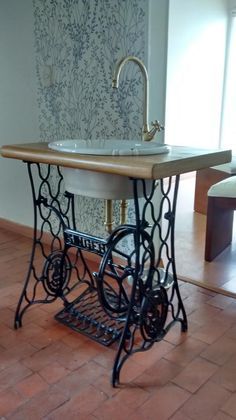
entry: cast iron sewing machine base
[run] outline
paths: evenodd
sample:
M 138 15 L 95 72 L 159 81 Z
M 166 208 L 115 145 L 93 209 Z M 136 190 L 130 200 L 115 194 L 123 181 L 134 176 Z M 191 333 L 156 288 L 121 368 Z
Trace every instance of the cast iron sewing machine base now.
M 153 181 L 151 192 L 147 192 L 145 180 L 131 179 L 126 182 L 133 182 L 135 220 L 133 224 L 122 225 L 116 228 L 107 239 L 96 237 L 82 232 L 78 229 L 73 194 L 63 192 L 63 178 L 59 168 L 28 162 L 28 171 L 32 190 L 34 210 L 34 237 L 31 258 L 25 282 L 15 314 L 15 328 L 22 326 L 22 318 L 25 312 L 31 305 L 39 303 L 49 304 L 60 298 L 64 306 L 56 316 L 58 321 L 75 330 L 88 336 L 106 346 L 118 344 L 112 375 L 113 387 L 119 382 L 121 368 L 130 355 L 140 351 L 145 351 L 161 340 L 175 322 L 180 322 L 182 332 L 187 330 L 187 320 L 178 285 L 175 263 L 174 244 L 174 225 L 179 176 L 165 180 Z M 101 259 L 97 272 L 92 273 L 84 257 L 84 251 L 96 254 Z M 154 206 L 153 197 L 159 187 L 160 199 L 159 206 Z M 141 207 L 138 195 L 140 184 L 143 189 L 144 203 Z M 50 232 L 51 242 L 49 246 L 44 245 L 46 232 Z M 78 297 L 71 302 L 70 293 L 78 289 Z M 38 263 L 38 252 L 43 259 L 43 266 Z M 57 178 L 57 184 L 51 182 L 52 177 Z M 153 245 L 158 241 L 158 249 Z M 164 263 L 165 269 L 159 267 Z M 72 248 L 75 252 L 71 253 Z

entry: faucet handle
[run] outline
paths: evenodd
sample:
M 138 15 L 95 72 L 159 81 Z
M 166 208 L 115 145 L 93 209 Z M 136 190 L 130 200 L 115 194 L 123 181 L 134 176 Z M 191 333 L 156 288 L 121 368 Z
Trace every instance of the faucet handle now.
M 151 122 L 152 127 L 157 130 L 154 132 L 158 131 L 159 132 L 163 130 L 164 130 L 164 126 L 158 121 L 156 120 L 153 122 Z
M 157 131 L 159 132 L 163 130 L 164 130 L 164 126 L 160 124 L 160 122 L 156 120 L 155 121 L 151 123 L 152 128 L 149 131 L 143 132 L 143 140 L 146 141 L 150 141 L 154 138 Z

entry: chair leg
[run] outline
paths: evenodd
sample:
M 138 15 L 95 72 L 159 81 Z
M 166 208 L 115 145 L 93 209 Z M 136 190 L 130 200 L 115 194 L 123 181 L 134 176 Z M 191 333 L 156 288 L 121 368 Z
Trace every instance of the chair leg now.
M 205 253 L 205 261 L 211 261 L 218 255 L 228 246 L 229 246 L 232 240 L 233 218 L 234 213 L 234 209 L 230 208 L 221 205 L 222 201 L 222 198 L 220 199 L 216 197 L 208 197 L 207 220 L 206 230 Z

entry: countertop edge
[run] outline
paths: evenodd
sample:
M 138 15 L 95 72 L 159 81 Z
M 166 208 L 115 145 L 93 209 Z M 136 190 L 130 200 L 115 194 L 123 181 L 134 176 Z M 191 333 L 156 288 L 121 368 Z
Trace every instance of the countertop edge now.
M 232 154 L 230 150 L 218 150 L 190 148 L 183 146 L 171 146 L 171 151 L 165 154 L 140 156 L 106 156 L 84 155 L 57 152 L 48 148 L 48 143 L 44 142 L 30 143 L 10 145 L 5 145 L 0 148 L 0 152 L 3 157 L 38 163 L 50 164 L 72 168 L 121 175 L 131 177 L 147 179 L 157 179 L 197 170 L 230 162 Z

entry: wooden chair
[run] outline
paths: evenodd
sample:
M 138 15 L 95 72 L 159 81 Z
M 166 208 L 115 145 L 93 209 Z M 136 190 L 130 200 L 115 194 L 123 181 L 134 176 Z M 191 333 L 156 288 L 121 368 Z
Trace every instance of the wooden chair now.
M 229 177 L 236 175 L 236 156 L 232 156 L 232 160 L 230 162 L 212 167 L 199 170 L 196 173 L 195 191 L 194 200 L 194 211 L 198 212 L 202 214 L 207 214 L 207 194 L 210 187 L 215 184 Z
M 218 255 L 228 246 L 229 246 L 232 240 L 233 222 L 234 210 L 236 210 L 236 175 L 226 179 L 215 184 L 209 189 L 208 194 L 207 220 L 206 227 L 205 256 L 205 261 L 211 261 Z

